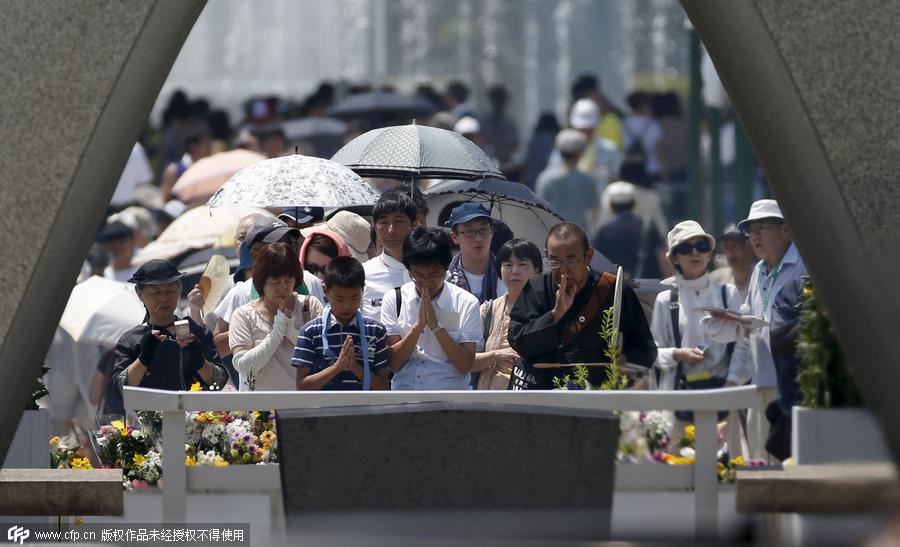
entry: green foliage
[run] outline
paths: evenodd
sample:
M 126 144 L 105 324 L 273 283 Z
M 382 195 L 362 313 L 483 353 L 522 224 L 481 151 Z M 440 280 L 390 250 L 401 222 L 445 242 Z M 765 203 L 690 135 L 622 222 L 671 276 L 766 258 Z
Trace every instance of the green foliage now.
M 619 345 L 619 331 L 613 324 L 614 307 L 611 307 L 603 312 L 603 318 L 600 334 L 606 345 L 604 354 L 608 360 L 607 379 L 600 386 L 600 390 L 625 390 L 628 386 L 628 379 L 626 375 L 620 371 L 618 364 L 622 356 L 621 349 Z
M 561 377 L 557 376 L 553 380 L 554 389 L 611 390 L 623 390 L 628 388 L 628 377 L 620 371 L 618 364 L 622 354 L 618 344 L 619 332 L 613 325 L 614 306 L 603 311 L 603 319 L 601 325 L 601 330 L 599 334 L 606 344 L 604 355 L 607 359 L 609 364 L 606 370 L 608 378 L 597 388 L 588 382 L 589 368 L 583 364 L 579 364 L 573 367 L 572 374 L 567 374 Z
M 845 365 L 845 359 L 838 342 L 831 328 L 831 324 L 817 300 L 815 291 L 810 278 L 806 276 L 803 280 L 804 284 L 799 306 L 800 313 L 796 355 L 800 359 L 797 368 L 797 382 L 803 396 L 802 405 L 811 408 L 827 408 L 845 406 L 857 406 L 862 403 L 860 395 Z
M 43 379 L 50 369 L 45 365 L 41 367 L 40 374 L 36 380 L 32 390 L 32 395 L 26 410 L 39 410 L 38 400 L 50 394 L 49 391 L 45 384 Z

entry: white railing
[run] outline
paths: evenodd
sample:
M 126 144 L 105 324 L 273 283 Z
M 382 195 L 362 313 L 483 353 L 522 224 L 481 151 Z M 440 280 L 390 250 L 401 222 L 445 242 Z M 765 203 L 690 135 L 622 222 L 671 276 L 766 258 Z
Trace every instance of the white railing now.
M 696 429 L 694 466 L 667 466 L 655 463 L 620 465 L 617 470 L 616 490 L 663 490 L 675 488 L 693 488 L 695 501 L 695 529 L 697 534 L 712 535 L 716 534 L 718 517 L 717 444 L 716 418 L 719 410 L 761 409 L 762 401 L 754 385 L 701 391 L 386 391 L 360 392 L 305 392 L 289 391 L 267 392 L 178 392 L 129 387 L 124 390 L 125 407 L 130 410 L 155 410 L 163 413 L 162 445 L 163 451 L 163 517 L 165 522 L 185 522 L 187 491 L 273 492 L 281 489 L 277 466 L 237 466 L 225 468 L 186 467 L 183 448 L 186 441 L 184 412 L 192 411 L 278 410 L 348 406 L 440 402 L 514 404 L 618 411 L 693 410 Z

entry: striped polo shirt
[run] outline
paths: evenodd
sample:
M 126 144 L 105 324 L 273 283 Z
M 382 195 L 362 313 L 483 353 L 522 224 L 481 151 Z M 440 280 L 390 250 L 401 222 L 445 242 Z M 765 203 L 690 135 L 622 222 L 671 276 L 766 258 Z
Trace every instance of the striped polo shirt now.
M 343 324 L 332 316 L 329 322 L 328 340 L 329 352 L 325 354 L 323 348 L 323 321 L 321 316 L 305 324 L 299 333 L 291 364 L 295 367 L 306 367 L 314 374 L 333 364 L 337 358 L 346 337 L 352 335 L 356 351 L 356 359 L 359 366 L 363 367 L 363 355 L 360 344 L 360 335 L 358 325 L 355 319 L 349 324 Z M 373 374 L 379 370 L 388 366 L 388 358 L 385 327 L 378 321 L 363 316 L 364 327 L 369 347 L 369 367 Z M 361 390 L 364 384 L 351 371 L 347 370 L 342 372 L 324 386 L 322 390 Z

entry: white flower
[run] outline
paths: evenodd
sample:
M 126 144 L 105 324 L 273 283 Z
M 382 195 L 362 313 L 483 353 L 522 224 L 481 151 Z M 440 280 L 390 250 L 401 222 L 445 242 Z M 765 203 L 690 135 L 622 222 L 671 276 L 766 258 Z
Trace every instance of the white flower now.
M 680 449 L 679 453 L 681 457 L 688 458 L 694 458 L 695 456 L 695 450 L 691 447 L 685 447 Z

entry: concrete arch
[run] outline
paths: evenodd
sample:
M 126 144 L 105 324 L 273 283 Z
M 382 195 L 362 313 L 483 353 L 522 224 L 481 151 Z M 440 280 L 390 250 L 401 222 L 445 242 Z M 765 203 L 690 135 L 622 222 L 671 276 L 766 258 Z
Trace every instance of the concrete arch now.
M 900 259 L 900 188 L 895 182 L 900 169 L 900 140 L 896 139 L 900 72 L 896 59 L 900 44 L 896 31 L 900 10 L 894 3 L 867 2 L 753 0 L 737 2 L 706 2 L 702 0 L 681 0 L 684 7 L 705 44 L 769 178 L 775 194 L 791 224 L 799 248 L 816 283 L 867 403 L 876 412 L 896 460 L 900 451 L 900 401 L 895 392 L 900 382 L 900 338 L 895 332 L 900 320 L 900 285 L 896 282 Z
M 93 240 L 128 154 L 184 41 L 203 8 L 205 0 L 121 2 L 81 2 L 15 2 L 5 5 L 0 24 L 0 113 L 0 246 L 4 251 L 4 290 L 0 292 L 0 389 L 0 462 L 5 454 L 29 397 L 48 345 L 78 273 L 82 259 Z

